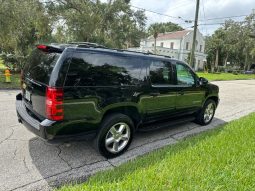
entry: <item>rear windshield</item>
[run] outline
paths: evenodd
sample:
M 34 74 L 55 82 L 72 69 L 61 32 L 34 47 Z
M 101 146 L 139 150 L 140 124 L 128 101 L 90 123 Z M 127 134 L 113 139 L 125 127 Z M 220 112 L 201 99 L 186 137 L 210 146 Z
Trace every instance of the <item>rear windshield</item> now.
M 25 66 L 23 70 L 24 72 L 24 76 L 34 80 L 42 83 L 47 84 L 49 83 L 50 76 L 54 67 L 57 62 L 57 61 L 60 56 L 60 54 L 58 53 L 46 53 L 40 50 L 36 49 L 31 54 L 26 65 Z

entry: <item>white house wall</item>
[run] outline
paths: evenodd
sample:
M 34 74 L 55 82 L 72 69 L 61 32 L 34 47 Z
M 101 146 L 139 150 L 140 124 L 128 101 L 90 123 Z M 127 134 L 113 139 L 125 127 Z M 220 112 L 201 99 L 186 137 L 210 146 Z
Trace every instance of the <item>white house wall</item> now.
M 196 39 L 198 43 L 195 50 L 196 52 L 200 52 L 200 46 L 201 44 L 202 46 L 202 50 L 201 52 L 204 53 L 205 43 L 205 41 L 202 35 L 198 30 L 197 32 Z M 186 42 L 189 42 L 189 49 L 190 51 L 192 47 L 193 37 L 193 31 L 189 32 L 186 36 L 184 36 L 183 46 L 184 45 L 183 49 L 186 49 Z
M 186 35 L 179 39 L 168 39 L 160 40 L 162 39 L 157 39 L 156 43 L 157 49 L 157 54 L 169 56 L 186 62 L 187 60 L 188 55 L 190 52 L 192 47 L 193 35 L 193 31 L 189 31 Z M 206 54 L 204 53 L 205 47 L 205 41 L 203 36 L 198 29 L 196 38 L 197 44 L 195 51 L 195 62 L 196 60 L 195 66 L 195 70 L 203 69 L 204 62 L 206 59 Z M 139 48 L 132 48 L 132 50 L 136 50 L 145 52 L 150 51 L 150 52 L 154 52 L 154 39 L 146 39 L 141 41 L 140 46 Z M 189 45 L 188 50 L 186 50 L 186 44 L 188 41 Z M 171 49 L 171 44 L 173 41 L 174 45 L 173 49 Z M 200 52 L 200 45 L 202 45 L 202 49 Z M 161 43 L 163 43 L 163 47 L 161 47 Z
M 174 43 L 173 49 L 179 49 L 180 47 L 180 39 L 174 39 L 170 40 L 157 40 L 156 45 L 157 46 L 161 46 L 161 43 L 163 43 L 163 47 L 166 48 L 171 48 L 171 43 Z

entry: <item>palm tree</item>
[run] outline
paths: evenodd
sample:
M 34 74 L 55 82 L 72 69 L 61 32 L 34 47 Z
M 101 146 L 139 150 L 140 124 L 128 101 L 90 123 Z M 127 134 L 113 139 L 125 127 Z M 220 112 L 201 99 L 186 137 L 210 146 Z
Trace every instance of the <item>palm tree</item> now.
M 154 40 L 154 53 L 155 55 L 157 50 L 156 49 L 156 40 L 158 36 L 158 33 L 156 29 L 155 30 L 153 34 Z

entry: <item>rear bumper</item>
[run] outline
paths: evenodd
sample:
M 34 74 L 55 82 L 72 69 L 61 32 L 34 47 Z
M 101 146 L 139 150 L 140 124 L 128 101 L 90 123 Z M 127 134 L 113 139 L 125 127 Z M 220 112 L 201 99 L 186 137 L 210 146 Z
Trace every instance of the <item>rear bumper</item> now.
M 18 119 L 18 121 L 24 125 L 27 129 L 35 134 L 40 137 L 46 140 L 51 140 L 55 137 L 56 133 L 55 134 L 56 130 L 55 129 L 57 128 L 56 123 L 58 122 L 46 119 L 42 121 L 40 121 L 30 115 L 27 110 L 22 100 L 22 95 L 20 94 L 19 93 L 16 97 L 16 108 Z

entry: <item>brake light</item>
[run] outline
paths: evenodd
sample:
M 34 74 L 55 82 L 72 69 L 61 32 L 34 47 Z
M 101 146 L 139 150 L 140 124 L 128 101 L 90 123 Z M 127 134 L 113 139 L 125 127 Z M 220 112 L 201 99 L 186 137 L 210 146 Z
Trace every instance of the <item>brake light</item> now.
M 37 45 L 37 48 L 40 50 L 47 52 L 48 50 L 46 49 L 48 49 L 46 45 Z
M 51 120 L 58 121 L 63 120 L 64 116 L 63 103 L 63 89 L 61 88 L 57 88 L 47 87 L 46 92 L 46 117 Z

